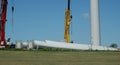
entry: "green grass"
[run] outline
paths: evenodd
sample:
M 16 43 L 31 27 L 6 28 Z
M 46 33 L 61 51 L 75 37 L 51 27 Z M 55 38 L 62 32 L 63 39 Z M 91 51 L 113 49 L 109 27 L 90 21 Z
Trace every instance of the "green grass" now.
M 115 52 L 107 51 L 109 52 L 102 51 L 98 52 L 100 51 L 23 51 L 19 50 L 21 51 L 17 50 L 16 51 L 12 50 L 0 50 L 0 65 L 120 65 L 120 52 Z

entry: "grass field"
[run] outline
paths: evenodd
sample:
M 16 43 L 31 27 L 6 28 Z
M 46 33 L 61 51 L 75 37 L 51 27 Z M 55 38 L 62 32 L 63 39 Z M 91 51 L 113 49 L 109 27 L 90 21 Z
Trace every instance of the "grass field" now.
M 113 52 L 107 51 L 109 52 L 102 51 L 98 52 L 97 50 L 97 52 L 93 51 L 18 51 L 0 50 L 0 65 L 120 65 L 120 52 Z

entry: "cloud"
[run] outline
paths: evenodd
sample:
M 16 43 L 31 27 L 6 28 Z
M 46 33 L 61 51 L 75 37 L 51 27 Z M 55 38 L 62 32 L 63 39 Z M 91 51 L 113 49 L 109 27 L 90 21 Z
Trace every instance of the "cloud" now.
M 88 19 L 89 17 L 89 13 L 84 13 L 82 14 L 83 18 Z

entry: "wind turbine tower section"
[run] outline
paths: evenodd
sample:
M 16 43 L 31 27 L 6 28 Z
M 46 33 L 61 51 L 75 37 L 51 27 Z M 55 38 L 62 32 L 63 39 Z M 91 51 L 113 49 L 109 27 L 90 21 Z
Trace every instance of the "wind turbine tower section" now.
M 99 12 L 99 0 L 90 0 L 90 8 L 91 22 L 91 44 L 94 45 L 100 45 L 101 44 L 100 33 L 100 25 Z

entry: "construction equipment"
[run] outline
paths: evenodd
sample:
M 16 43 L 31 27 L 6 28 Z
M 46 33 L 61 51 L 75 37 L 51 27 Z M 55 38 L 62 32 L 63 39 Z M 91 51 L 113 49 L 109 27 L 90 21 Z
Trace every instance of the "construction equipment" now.
M 71 17 L 70 13 L 70 0 L 68 0 L 68 7 L 66 11 L 65 12 L 65 25 L 64 34 L 64 38 L 68 44 L 69 42 L 70 44 L 70 27 L 72 15 Z
M 0 47 L 1 45 L 6 46 L 7 44 L 5 37 L 5 24 L 7 20 L 6 19 L 7 6 L 8 3 L 7 0 L 0 0 Z

